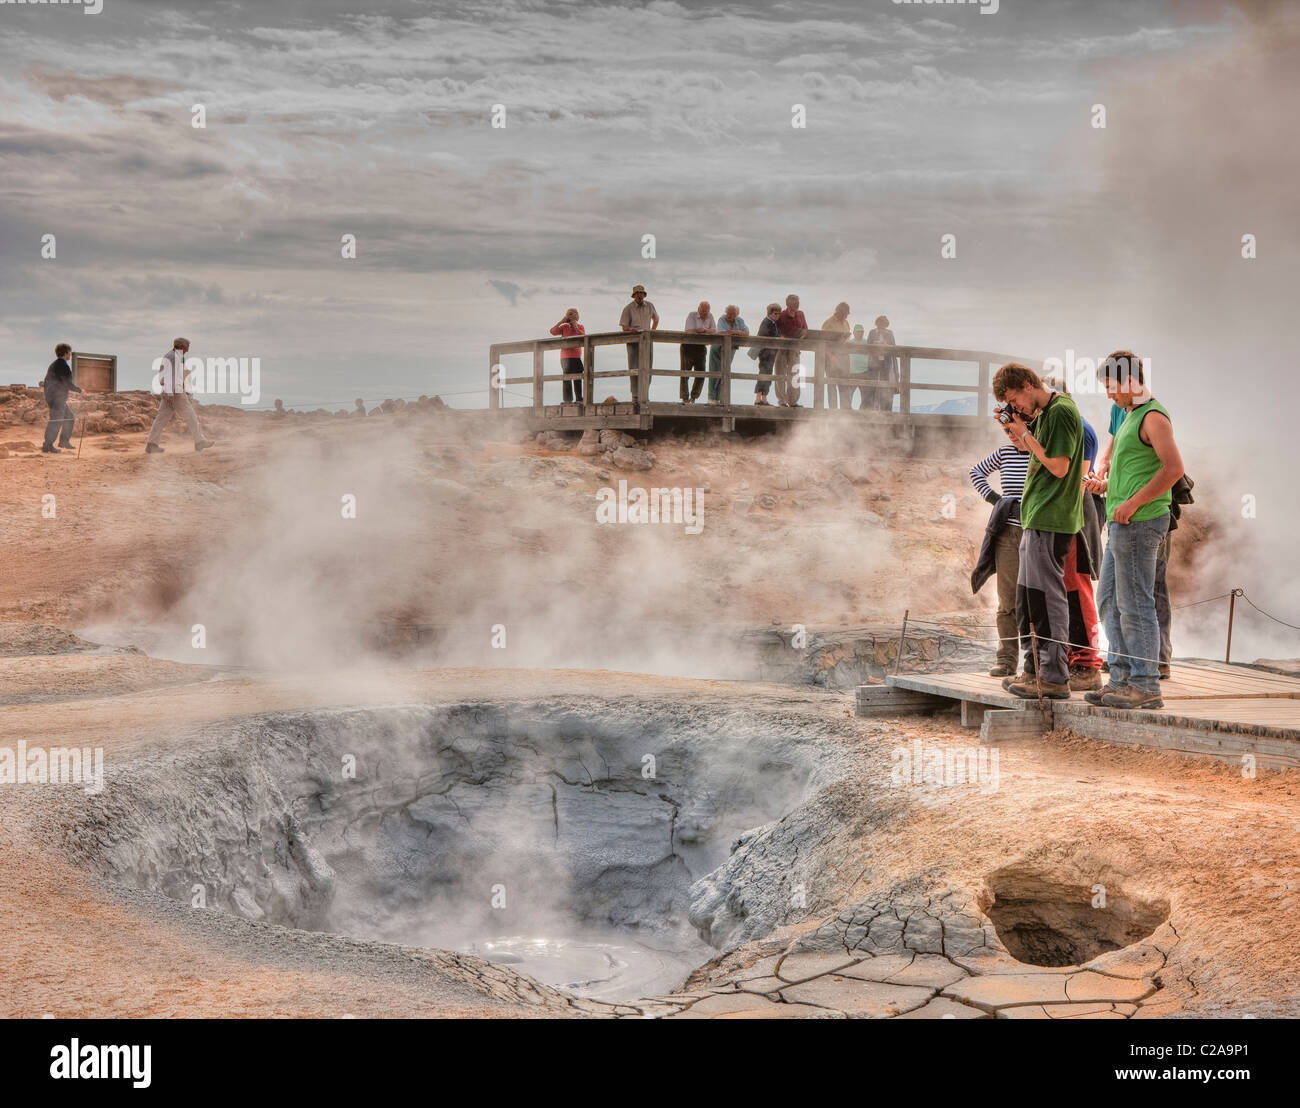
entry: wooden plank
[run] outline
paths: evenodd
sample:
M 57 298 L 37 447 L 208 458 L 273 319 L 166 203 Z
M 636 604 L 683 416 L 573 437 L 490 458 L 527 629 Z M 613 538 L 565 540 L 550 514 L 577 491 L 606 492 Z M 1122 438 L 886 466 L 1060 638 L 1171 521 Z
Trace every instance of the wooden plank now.
M 544 352 L 540 344 L 535 344 L 532 353 L 533 404 L 534 408 L 540 408 L 544 406 L 544 385 L 543 381 L 544 359 Z
M 905 416 L 910 414 L 911 364 L 911 353 L 905 353 L 900 356 L 899 405 L 899 414 Z

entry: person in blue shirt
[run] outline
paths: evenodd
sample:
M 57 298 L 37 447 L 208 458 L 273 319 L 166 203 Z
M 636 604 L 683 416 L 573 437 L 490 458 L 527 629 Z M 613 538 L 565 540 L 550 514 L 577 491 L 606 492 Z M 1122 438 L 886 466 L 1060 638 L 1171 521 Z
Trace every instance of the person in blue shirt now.
M 716 333 L 721 334 L 729 332 L 745 335 L 749 334 L 745 321 L 739 315 L 738 305 L 727 305 L 722 317 L 716 323 Z M 720 373 L 722 364 L 722 348 L 719 344 L 711 347 L 709 358 L 709 372 Z M 710 404 L 718 404 L 720 399 L 721 377 L 710 377 L 708 387 Z M 734 359 L 735 350 L 734 346 L 730 353 Z M 727 368 L 731 368 L 730 363 Z

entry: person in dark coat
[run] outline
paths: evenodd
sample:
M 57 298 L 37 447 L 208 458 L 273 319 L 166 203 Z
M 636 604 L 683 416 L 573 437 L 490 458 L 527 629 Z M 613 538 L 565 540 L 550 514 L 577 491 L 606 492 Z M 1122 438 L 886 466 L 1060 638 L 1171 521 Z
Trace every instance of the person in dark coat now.
M 72 349 L 69 344 L 61 343 L 55 347 L 56 358 L 49 366 L 42 384 L 45 399 L 49 409 L 49 417 L 45 431 L 42 452 L 54 454 L 59 452 L 54 443 L 57 437 L 58 447 L 71 450 L 71 438 L 75 425 L 75 418 L 67 402 L 70 391 L 80 392 L 84 391 L 74 383 L 70 359 Z

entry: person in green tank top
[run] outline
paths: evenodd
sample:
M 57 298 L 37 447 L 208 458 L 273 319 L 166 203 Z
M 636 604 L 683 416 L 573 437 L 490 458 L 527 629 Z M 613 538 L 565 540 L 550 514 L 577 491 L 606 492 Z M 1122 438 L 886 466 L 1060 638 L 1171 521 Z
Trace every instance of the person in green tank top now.
M 1109 398 L 1126 412 L 1111 441 L 1109 474 L 1087 482 L 1088 491 L 1106 494 L 1109 536 L 1097 593 L 1099 611 L 1108 639 L 1110 680 L 1104 689 L 1084 696 L 1090 703 L 1113 708 L 1162 708 L 1159 686 L 1160 633 L 1155 600 L 1155 585 L 1158 551 L 1168 531 L 1172 487 L 1184 472 L 1168 412 L 1151 396 L 1140 359 L 1129 350 L 1113 352 L 1097 370 Z

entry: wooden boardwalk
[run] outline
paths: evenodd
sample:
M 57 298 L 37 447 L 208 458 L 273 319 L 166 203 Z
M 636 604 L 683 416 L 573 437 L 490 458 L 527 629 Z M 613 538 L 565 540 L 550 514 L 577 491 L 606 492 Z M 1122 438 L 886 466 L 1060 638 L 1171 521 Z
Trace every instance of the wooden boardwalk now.
M 897 362 L 897 380 L 872 383 L 863 375 L 845 375 L 843 336 L 820 330 L 807 331 L 803 338 L 769 338 L 731 333 L 709 335 L 659 329 L 642 332 L 603 332 L 571 337 L 547 337 L 492 344 L 489 351 L 489 408 L 503 408 L 509 385 L 531 385 L 530 425 L 535 429 L 572 430 L 600 429 L 649 430 L 659 420 L 680 418 L 732 431 L 739 423 L 761 426 L 823 418 L 861 421 L 857 425 L 890 425 L 909 438 L 920 427 L 943 434 L 977 429 L 986 434 L 991 406 L 991 376 L 1001 364 L 1014 360 L 1040 371 L 1042 361 L 988 351 L 901 345 L 862 347 L 854 352 L 893 356 Z M 770 395 L 771 407 L 753 405 L 754 384 L 760 379 L 756 362 L 741 353 L 749 347 L 795 352 L 800 365 L 800 407 L 777 407 L 775 385 Z M 884 390 L 891 401 L 897 394 L 897 411 L 850 411 L 831 407 L 837 386 Z M 650 398 L 654 378 L 704 378 L 706 390 L 695 404 Z M 682 344 L 721 348 L 720 370 L 701 373 L 680 370 L 678 352 Z M 924 411 L 926 394 L 969 395 L 969 414 Z M 582 373 L 547 372 L 547 354 L 557 363 L 561 348 L 582 348 Z M 924 380 L 918 370 L 925 362 L 962 367 L 961 380 L 948 383 Z M 502 358 L 528 353 L 532 370 L 527 376 L 510 376 Z M 558 403 L 563 381 L 582 390 L 584 402 Z M 673 368 L 654 364 L 656 347 L 669 347 Z M 719 403 L 709 405 L 707 382 L 718 381 Z M 637 343 L 637 366 L 628 367 L 626 346 Z M 551 385 L 552 403 L 546 403 L 547 385 Z M 632 399 L 634 381 L 638 399 Z
M 960 704 L 962 725 L 980 729 L 982 742 L 991 743 L 1061 727 L 1090 738 L 1127 745 L 1143 746 L 1244 765 L 1249 754 L 1259 769 L 1300 768 L 1300 680 L 1250 667 L 1198 661 L 1172 664 L 1170 679 L 1161 682 L 1163 709 L 1137 711 L 1100 708 L 1087 704 L 1077 692 L 1067 701 L 1026 701 L 1013 696 L 1001 688 L 1001 680 L 981 673 L 892 675 L 883 686 L 858 686 L 857 712 L 864 717 L 939 710 Z

